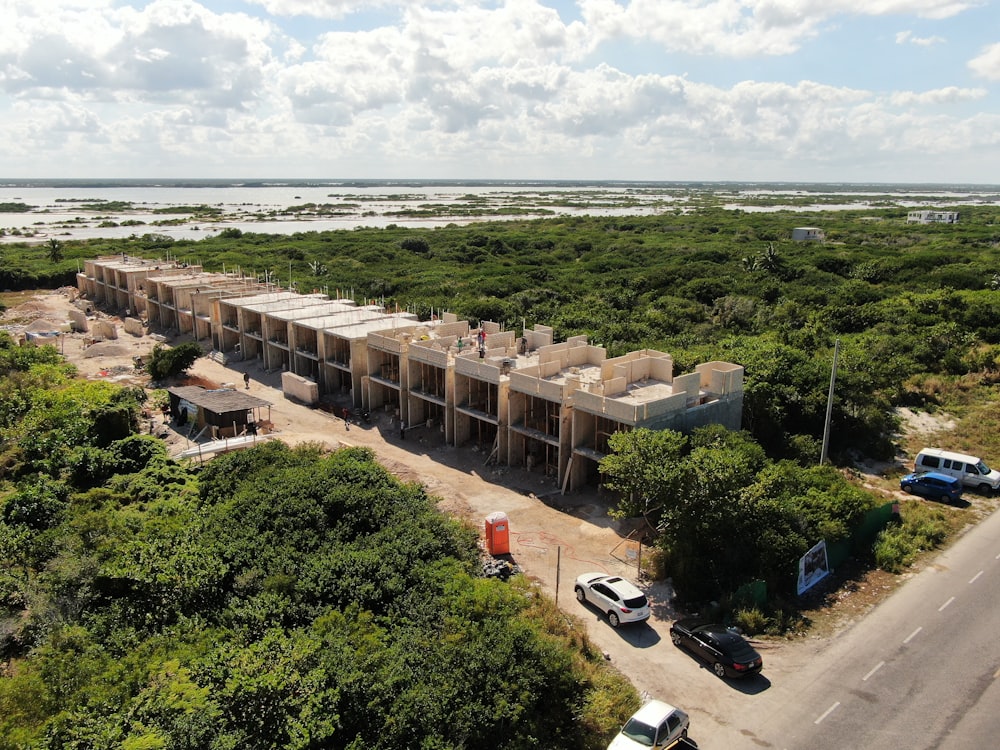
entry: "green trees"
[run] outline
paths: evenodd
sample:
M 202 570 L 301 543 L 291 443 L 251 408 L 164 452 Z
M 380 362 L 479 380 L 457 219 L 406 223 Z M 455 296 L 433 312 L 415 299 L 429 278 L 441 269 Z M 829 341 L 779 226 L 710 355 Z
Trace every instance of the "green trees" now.
M 610 440 L 613 452 L 600 462 L 608 487 L 623 493 L 615 513 L 624 516 L 643 515 L 656 531 L 655 542 L 663 552 L 667 569 L 683 599 L 704 600 L 735 592 L 743 584 L 763 578 L 778 595 L 793 589 L 796 560 L 818 539 L 833 541 L 846 538 L 874 503 L 870 495 L 851 486 L 830 466 L 806 468 L 790 461 L 772 462 L 748 433 L 732 433 L 714 425 L 696 430 L 688 440 L 673 431 L 657 432 L 643 429 L 615 434 Z
M 607 731 L 623 719 L 607 709 L 634 693 L 621 678 L 603 671 L 602 659 L 550 611 L 528 582 L 479 579 L 476 532 L 440 514 L 419 485 L 398 483 L 365 448 L 326 454 L 313 444 L 291 449 L 276 441 L 216 458 L 196 475 L 170 459 L 158 438 L 134 434 L 108 441 L 87 438 L 62 411 L 75 387 L 57 377 L 45 382 L 48 364 L 35 364 L 20 373 L 20 387 L 7 392 L 32 404 L 26 412 L 12 409 L 0 439 L 10 446 L 27 437 L 20 424 L 30 414 L 40 445 L 53 430 L 66 440 L 61 461 L 22 451 L 19 477 L 0 486 L 0 654 L 17 665 L 0 678 L 0 747 L 238 748 L 453 748 L 604 747 Z M 99 404 L 136 403 L 135 394 L 93 386 Z M 76 405 L 83 426 L 97 411 Z M 38 404 L 48 404 L 53 413 L 38 417 Z
M 643 517 L 656 529 L 663 520 L 671 518 L 676 513 L 677 499 L 685 484 L 682 461 L 688 450 L 688 439 L 679 433 L 669 430 L 656 431 L 645 429 L 639 429 L 631 432 L 619 432 L 610 436 L 609 443 L 612 452 L 601 461 L 601 470 L 605 476 L 605 487 L 622 495 L 614 514 L 620 517 Z
M 952 379 L 996 367 L 996 354 L 983 347 L 1000 345 L 994 276 L 997 210 L 986 206 L 963 213 L 963 223 L 944 228 L 906 226 L 897 207 L 812 213 L 807 220 L 825 228 L 828 243 L 791 242 L 787 239 L 802 214 L 726 211 L 709 199 L 697 201 L 689 212 L 633 217 L 584 217 L 488 222 L 423 231 L 396 226 L 276 237 L 230 229 L 198 242 L 151 236 L 94 243 L 63 242 L 67 257 L 122 252 L 156 258 L 166 240 L 175 255 L 196 255 L 210 269 L 251 265 L 261 270 L 288 267 L 292 278 L 311 278 L 317 288 L 352 290 L 358 300 L 378 299 L 413 310 L 447 310 L 472 320 L 491 319 L 511 328 L 538 323 L 554 326 L 557 339 L 584 333 L 614 356 L 643 346 L 668 351 L 685 370 L 702 360 L 727 359 L 746 365 L 753 388 L 746 426 L 774 457 L 801 458 L 815 451 L 822 434 L 822 408 L 817 419 L 814 402 L 824 401 L 834 340 L 840 338 L 843 351 L 878 352 L 845 364 L 844 380 L 834 407 L 831 455 L 839 461 L 853 450 L 888 456 L 894 407 L 925 395 L 902 387 L 910 378 L 941 375 Z M 0 272 L 3 287 L 56 285 L 65 273 L 54 268 L 41 247 L 7 245 L 8 262 Z M 768 350 L 795 361 L 791 373 L 768 365 Z
M 147 367 L 149 374 L 154 381 L 162 380 L 182 373 L 192 366 L 197 359 L 203 355 L 201 348 L 196 342 L 185 342 L 174 347 L 168 348 L 158 344 L 152 350 Z

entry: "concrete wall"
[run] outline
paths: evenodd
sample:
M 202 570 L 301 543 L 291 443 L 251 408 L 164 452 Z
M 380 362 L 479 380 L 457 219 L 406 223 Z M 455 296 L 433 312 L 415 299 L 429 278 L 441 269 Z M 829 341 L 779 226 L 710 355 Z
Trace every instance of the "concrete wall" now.
M 281 378 L 283 394 L 287 397 L 291 397 L 297 400 L 310 405 L 316 405 L 319 401 L 319 388 L 316 382 L 290 372 L 283 372 Z
M 88 318 L 84 312 L 80 310 L 70 310 L 69 314 L 72 330 L 78 332 L 87 332 L 89 328 Z
M 125 332 L 137 337 L 141 337 L 145 334 L 145 330 L 141 321 L 135 318 L 128 317 L 124 319 L 123 324 Z
M 94 338 L 100 340 L 116 340 L 118 336 L 117 326 L 111 322 L 98 320 L 93 322 L 91 328 Z

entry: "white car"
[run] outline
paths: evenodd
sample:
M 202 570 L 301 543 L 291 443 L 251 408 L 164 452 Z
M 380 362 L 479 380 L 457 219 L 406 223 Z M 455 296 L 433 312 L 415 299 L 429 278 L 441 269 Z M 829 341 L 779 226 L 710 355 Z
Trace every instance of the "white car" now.
M 658 700 L 652 700 L 639 709 L 622 728 L 620 732 L 608 747 L 608 750 L 635 750 L 639 748 L 667 748 L 682 738 L 687 737 L 690 722 L 687 713 L 673 706 Z
M 617 576 L 610 576 L 603 573 L 593 572 L 581 575 L 576 579 L 575 588 L 576 598 L 581 602 L 588 602 L 607 614 L 609 624 L 613 627 L 618 627 L 622 623 L 646 621 L 650 615 L 649 603 L 645 595 L 633 584 Z

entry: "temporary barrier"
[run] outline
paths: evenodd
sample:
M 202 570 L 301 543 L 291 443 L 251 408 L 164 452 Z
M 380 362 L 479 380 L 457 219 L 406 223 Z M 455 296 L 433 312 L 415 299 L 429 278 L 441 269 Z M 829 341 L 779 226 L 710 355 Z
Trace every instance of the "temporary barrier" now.
M 502 555 L 510 553 L 509 534 L 509 524 L 507 516 L 504 512 L 495 512 L 488 515 L 485 520 L 486 549 L 490 555 Z

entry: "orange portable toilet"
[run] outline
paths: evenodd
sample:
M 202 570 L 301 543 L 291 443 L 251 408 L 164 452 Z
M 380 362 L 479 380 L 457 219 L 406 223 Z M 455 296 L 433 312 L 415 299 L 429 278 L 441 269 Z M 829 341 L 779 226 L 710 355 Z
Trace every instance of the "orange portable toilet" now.
M 502 555 L 510 553 L 509 534 L 509 523 L 506 513 L 497 511 L 487 516 L 485 522 L 486 548 L 490 555 Z

